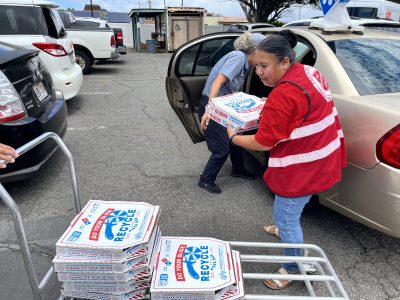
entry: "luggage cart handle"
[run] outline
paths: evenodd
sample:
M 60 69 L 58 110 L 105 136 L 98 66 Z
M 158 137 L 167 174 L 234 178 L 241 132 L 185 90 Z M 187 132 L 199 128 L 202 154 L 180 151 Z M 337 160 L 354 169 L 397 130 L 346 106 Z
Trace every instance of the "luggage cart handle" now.
M 33 295 L 34 300 L 42 300 L 40 291 L 46 286 L 54 272 L 52 266 L 48 271 L 40 283 L 38 283 L 28 243 L 22 221 L 21 215 L 17 205 L 13 199 L 0 182 L 0 197 L 10 211 L 20 247 L 26 271 Z M 81 204 L 78 189 L 73 158 L 70 152 L 60 137 L 56 134 L 52 132 L 48 132 L 41 135 L 33 140 L 15 150 L 20 155 L 22 155 L 39 144 L 50 138 L 54 140 L 69 160 L 71 180 L 73 190 L 76 213 L 78 214 L 81 209 Z

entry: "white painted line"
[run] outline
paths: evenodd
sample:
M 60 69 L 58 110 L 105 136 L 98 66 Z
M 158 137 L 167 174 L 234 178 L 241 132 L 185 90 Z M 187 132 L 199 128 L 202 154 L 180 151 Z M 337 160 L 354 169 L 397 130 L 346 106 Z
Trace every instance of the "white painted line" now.
M 108 78 L 113 77 L 115 76 L 109 75 L 86 75 L 86 77 L 93 78 Z
M 80 127 L 76 128 L 72 127 L 67 128 L 67 131 L 84 131 L 95 130 L 99 130 L 106 129 L 106 126 L 92 126 L 90 127 Z
M 82 92 L 78 94 L 81 95 L 108 95 L 112 93 L 107 92 Z

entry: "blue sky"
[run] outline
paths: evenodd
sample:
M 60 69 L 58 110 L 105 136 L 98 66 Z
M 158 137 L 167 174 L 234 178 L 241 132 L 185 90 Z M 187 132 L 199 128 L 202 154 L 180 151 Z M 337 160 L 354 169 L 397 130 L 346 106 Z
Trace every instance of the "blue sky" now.
M 184 6 L 199 7 L 204 7 L 209 12 L 219 13 L 225 16 L 244 16 L 243 12 L 237 1 L 211 0 L 183 0 L 183 4 Z M 133 8 L 149 8 L 149 0 L 92 0 L 92 4 L 98 4 L 109 11 L 120 12 L 128 12 Z M 297 8 L 294 9 L 290 12 L 282 19 L 287 22 L 293 20 L 308 18 L 318 15 L 322 15 L 322 13 L 317 10 L 306 7 L 302 7 L 301 9 Z M 90 4 L 90 0 L 50 0 L 53 2 L 64 8 L 74 8 L 82 11 L 85 3 Z M 150 0 L 152 8 L 163 8 L 165 3 L 166 6 L 181 6 L 182 0 Z

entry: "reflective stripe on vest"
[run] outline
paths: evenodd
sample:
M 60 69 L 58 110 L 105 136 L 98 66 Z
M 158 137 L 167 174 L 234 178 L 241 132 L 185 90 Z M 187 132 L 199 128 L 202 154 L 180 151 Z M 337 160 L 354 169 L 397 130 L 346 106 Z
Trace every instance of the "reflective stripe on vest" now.
M 300 154 L 294 155 L 290 155 L 285 157 L 279 158 L 269 158 L 268 167 L 286 167 L 291 165 L 310 162 L 325 158 L 331 154 L 339 148 L 341 144 L 339 132 L 337 138 L 330 143 L 326 146 L 318 150 Z
M 335 124 L 335 116 L 337 116 L 337 111 L 335 107 L 333 107 L 332 112 L 330 115 L 319 121 L 315 123 L 305 126 L 294 129 L 291 134 L 288 140 L 292 140 L 309 136 L 318 133 Z

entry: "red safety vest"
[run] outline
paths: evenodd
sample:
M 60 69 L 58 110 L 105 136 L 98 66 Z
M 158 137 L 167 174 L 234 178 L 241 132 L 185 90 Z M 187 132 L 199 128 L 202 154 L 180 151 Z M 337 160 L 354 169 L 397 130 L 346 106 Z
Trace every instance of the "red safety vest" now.
M 319 71 L 307 65 L 294 64 L 278 83 L 274 90 L 283 89 L 289 84 L 299 87 L 299 92 L 307 95 L 309 102 L 308 112 L 300 126 L 292 131 L 289 138 L 278 142 L 270 151 L 270 156 L 267 169 L 263 177 L 270 189 L 275 193 L 284 197 L 297 197 L 319 193 L 328 189 L 341 180 L 341 171 L 346 165 L 345 147 L 343 133 L 327 82 Z M 267 101 L 273 100 L 273 92 Z M 280 102 L 286 99 L 279 99 Z

